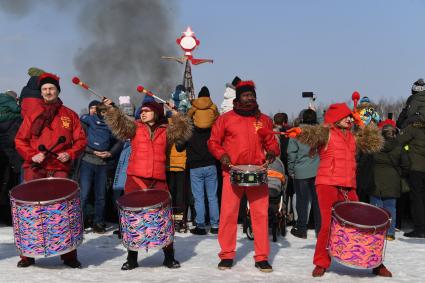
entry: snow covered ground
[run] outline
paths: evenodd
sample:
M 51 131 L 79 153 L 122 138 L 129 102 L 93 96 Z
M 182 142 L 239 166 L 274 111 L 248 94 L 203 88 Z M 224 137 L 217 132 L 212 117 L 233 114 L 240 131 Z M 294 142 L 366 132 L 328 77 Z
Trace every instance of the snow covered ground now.
M 175 246 L 176 250 L 176 258 L 181 262 L 182 267 L 174 271 L 161 266 L 163 258 L 162 251 L 140 252 L 139 257 L 139 263 L 140 267 L 131 271 L 121 271 L 120 268 L 126 257 L 126 252 L 121 243 L 112 232 L 101 235 L 90 233 L 85 235 L 85 239 L 83 243 L 78 249 L 79 258 L 83 265 L 83 269 L 73 270 L 62 265 L 59 257 L 37 259 L 36 265 L 23 269 L 16 267 L 18 257 L 15 249 L 11 227 L 0 226 L 0 282 L 181 282 L 316 282 L 425 282 L 425 239 L 410 239 L 403 237 L 401 232 L 396 234 L 397 240 L 387 244 L 385 263 L 392 272 L 394 277 L 389 279 L 379 278 L 372 275 L 370 270 L 355 270 L 334 263 L 324 277 L 319 279 L 310 277 L 313 268 L 312 259 L 315 243 L 314 231 L 309 230 L 309 238 L 305 240 L 293 237 L 290 233 L 284 238 L 280 236 L 277 243 L 271 242 L 271 248 L 270 261 L 274 267 L 274 272 L 267 274 L 259 272 L 254 266 L 253 255 L 253 242 L 247 239 L 240 228 L 238 238 L 236 264 L 231 270 L 221 271 L 217 269 L 219 247 L 216 235 L 200 236 L 180 233 L 176 234 Z

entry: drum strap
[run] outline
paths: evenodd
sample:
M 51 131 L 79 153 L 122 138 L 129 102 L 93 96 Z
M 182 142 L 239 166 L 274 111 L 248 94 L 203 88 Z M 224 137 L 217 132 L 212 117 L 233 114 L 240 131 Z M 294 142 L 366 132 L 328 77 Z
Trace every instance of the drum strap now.
M 350 201 L 348 197 L 348 194 L 349 190 L 344 187 L 342 187 L 338 186 L 338 189 L 343 196 L 345 201 L 348 201 L 346 202 Z

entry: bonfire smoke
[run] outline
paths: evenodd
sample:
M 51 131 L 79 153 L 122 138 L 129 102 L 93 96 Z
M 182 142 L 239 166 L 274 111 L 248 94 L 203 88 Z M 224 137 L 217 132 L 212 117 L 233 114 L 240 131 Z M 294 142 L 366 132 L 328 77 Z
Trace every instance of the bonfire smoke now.
M 175 1 L 157 0 L 91 0 L 89 1 L 78 1 L 78 7 L 71 7 L 81 9 L 79 16 L 79 28 L 85 41 L 81 43 L 83 47 L 74 58 L 74 65 L 80 78 L 99 93 L 112 99 L 117 103 L 118 97 L 123 95 L 132 97 L 132 102 L 138 105 L 143 97 L 136 92 L 137 85 L 141 84 L 163 98 L 167 99 L 170 93 L 181 80 L 183 71 L 176 62 L 164 60 L 160 56 L 176 56 L 181 55 L 182 51 L 178 49 L 175 39 L 178 35 L 174 29 L 174 22 L 176 10 Z M 70 1 L 64 0 L 44 0 L 43 2 L 30 0 L 0 0 L 0 10 L 18 16 L 23 16 L 35 10 L 41 3 L 45 3 L 64 12 L 71 6 Z
M 176 62 L 172 62 L 161 59 L 161 56 L 178 55 L 182 52 L 178 50 L 175 41 L 176 35 L 173 28 L 174 8 L 170 1 L 128 0 L 103 0 L 101 1 L 89 1 L 80 16 L 80 26 L 85 33 L 84 37 L 90 42 L 88 47 L 79 52 L 74 61 L 75 66 L 81 78 L 103 95 L 108 96 L 118 103 L 118 96 L 125 95 L 130 95 L 137 104 L 142 97 L 136 91 L 137 84 L 141 84 L 164 98 L 168 96 L 173 87 L 178 83 L 181 76 Z

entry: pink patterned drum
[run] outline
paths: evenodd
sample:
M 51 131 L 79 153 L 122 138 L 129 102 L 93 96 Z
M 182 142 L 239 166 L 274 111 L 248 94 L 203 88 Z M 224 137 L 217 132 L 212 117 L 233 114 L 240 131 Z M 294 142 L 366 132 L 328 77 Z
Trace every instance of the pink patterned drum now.
M 391 221 L 390 214 L 385 210 L 366 203 L 358 202 L 339 202 L 334 205 L 332 211 L 332 217 L 328 247 L 329 253 L 332 258 L 344 265 L 356 268 L 363 268 L 365 269 L 377 267 L 383 262 L 386 236 Z
M 11 190 L 10 195 L 15 244 L 20 254 L 24 256 L 33 257 L 49 257 L 63 254 L 76 249 L 83 239 L 83 233 L 82 218 L 78 184 L 72 180 L 61 178 L 44 178 L 21 184 Z
M 147 189 L 126 194 L 119 198 L 117 202 L 119 209 L 119 214 L 123 245 L 130 250 L 136 251 L 144 249 L 164 247 L 173 242 L 174 236 L 174 225 L 172 220 L 171 197 L 168 191 L 151 189 Z

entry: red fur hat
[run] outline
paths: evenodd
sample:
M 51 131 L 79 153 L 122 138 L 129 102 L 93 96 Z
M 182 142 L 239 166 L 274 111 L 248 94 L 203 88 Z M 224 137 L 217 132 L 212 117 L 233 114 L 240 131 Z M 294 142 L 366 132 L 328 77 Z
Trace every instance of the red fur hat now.
M 337 103 L 335 104 L 331 104 L 328 108 L 325 114 L 324 118 L 324 122 L 328 124 L 332 124 L 352 114 L 352 112 L 347 105 L 348 104 L 342 103 Z
M 61 89 L 59 83 L 60 78 L 57 76 L 51 73 L 43 73 L 45 74 L 41 74 L 38 79 L 38 85 L 40 90 L 42 86 L 42 85 L 48 83 L 52 84 L 56 86 L 59 92 L 61 91 Z
M 252 92 L 256 97 L 255 85 L 253 81 L 240 81 L 236 86 L 236 99 L 239 100 L 241 94 L 245 92 Z

